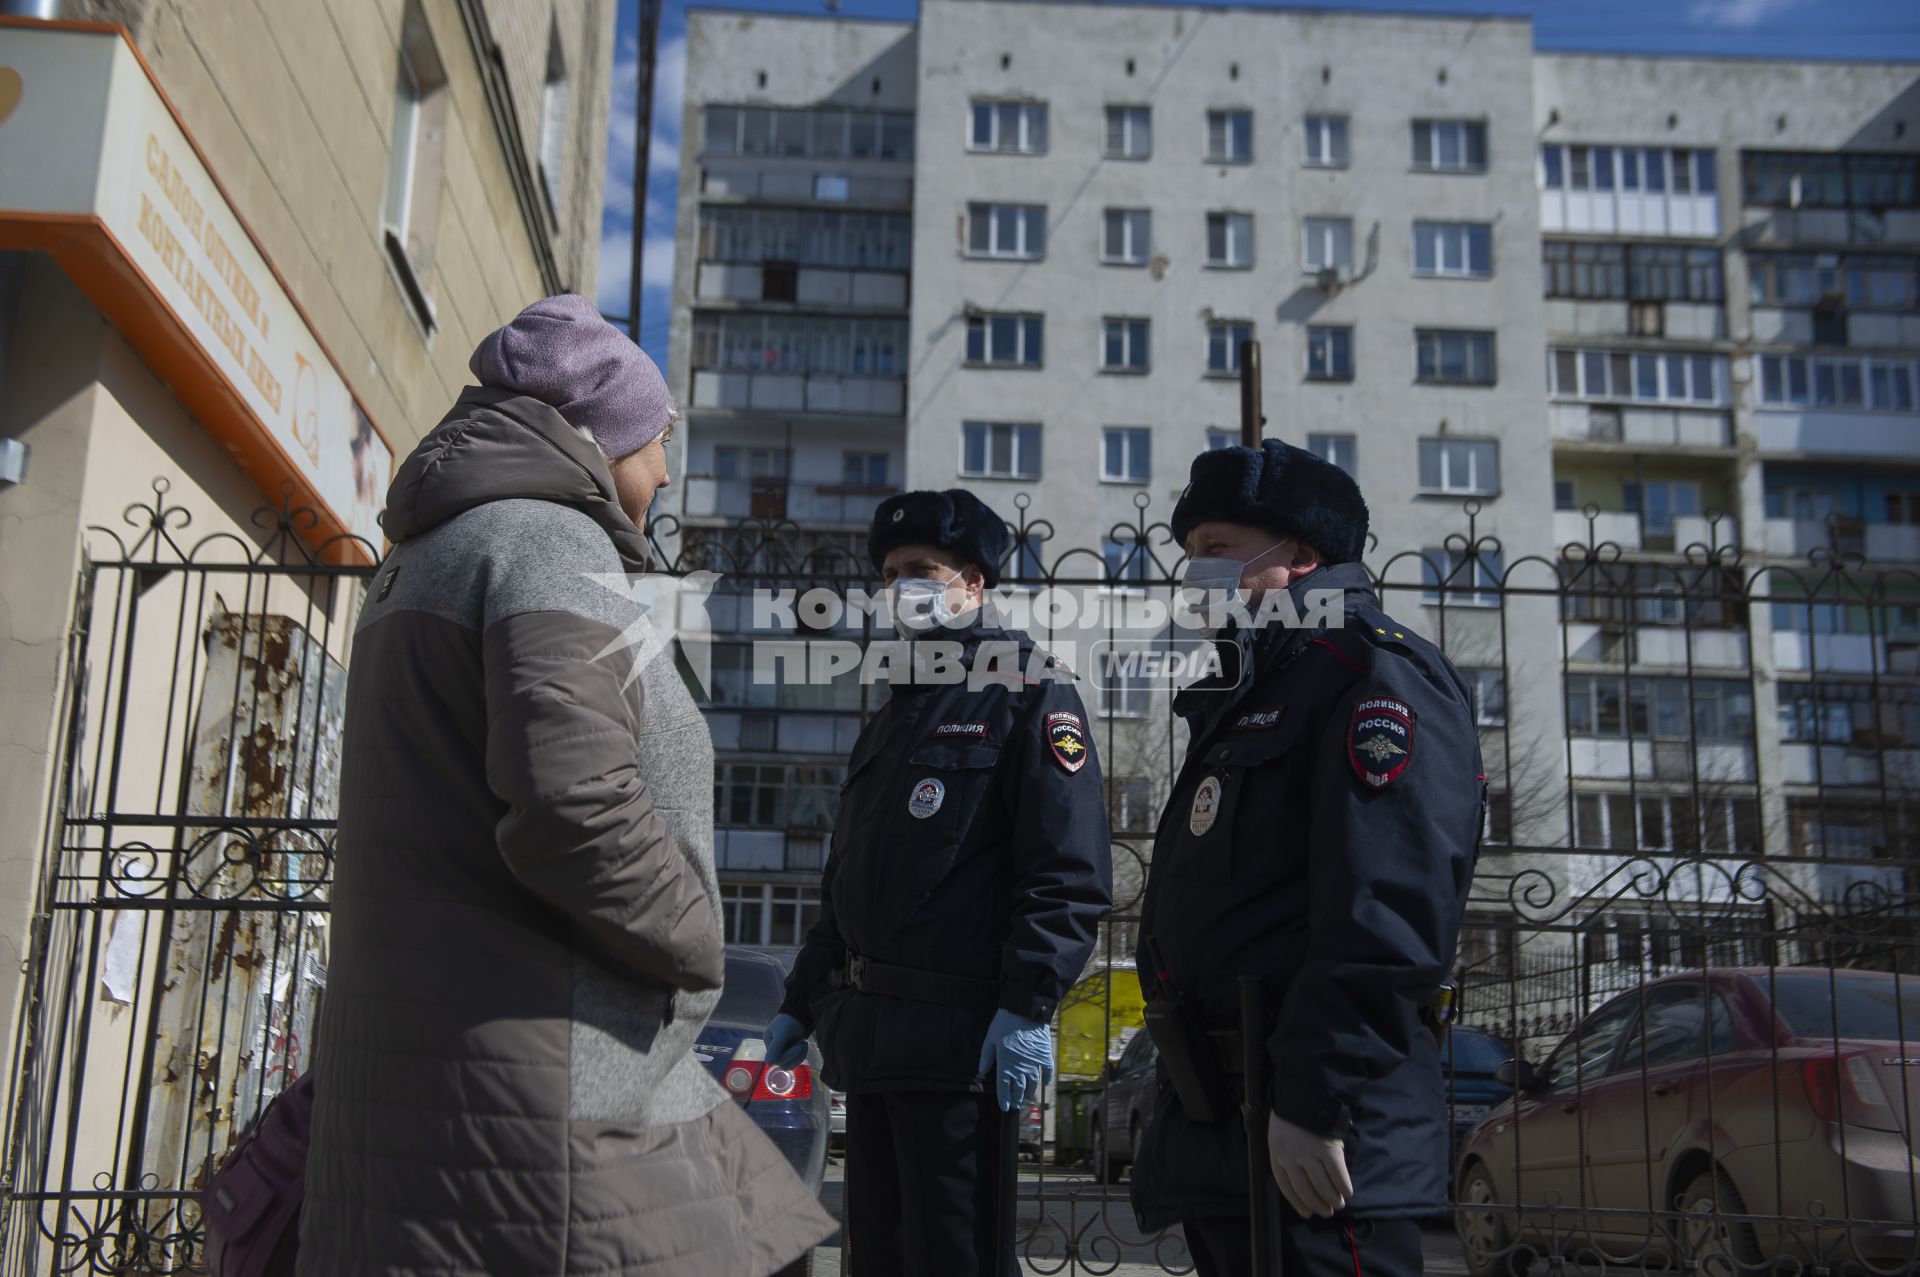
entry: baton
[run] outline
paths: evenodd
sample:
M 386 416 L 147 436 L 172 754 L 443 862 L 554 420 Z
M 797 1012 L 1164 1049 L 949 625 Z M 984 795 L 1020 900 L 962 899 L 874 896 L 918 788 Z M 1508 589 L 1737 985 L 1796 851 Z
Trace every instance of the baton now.
M 1241 1109 L 1246 1140 L 1252 1277 L 1280 1277 L 1278 1242 L 1280 1227 L 1276 1185 L 1267 1140 L 1266 1105 L 1268 1062 L 1266 1043 L 1267 993 L 1264 978 L 1242 975 L 1240 983 L 1243 1094 Z
M 996 1231 L 996 1258 L 994 1270 L 1000 1277 L 1020 1277 L 1020 1268 L 1016 1254 L 1019 1128 L 1024 1112 L 1024 1105 L 1017 1105 L 1014 1109 L 1000 1115 L 1000 1136 L 996 1157 L 998 1221 Z

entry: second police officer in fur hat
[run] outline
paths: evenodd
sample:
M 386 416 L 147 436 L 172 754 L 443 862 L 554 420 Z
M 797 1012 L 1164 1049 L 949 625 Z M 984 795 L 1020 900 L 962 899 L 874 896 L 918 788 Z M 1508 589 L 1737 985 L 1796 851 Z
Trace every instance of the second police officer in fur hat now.
M 1000 1141 L 1012 1134 L 1000 1114 L 1038 1103 L 1052 1067 L 1051 1016 L 1082 970 L 1111 897 L 1110 843 L 1103 786 L 1080 696 L 1025 633 L 1000 627 L 985 592 L 995 586 L 1011 540 L 1003 520 L 969 492 L 957 490 L 903 493 L 879 505 L 869 535 L 869 557 L 889 587 L 912 674 L 890 673 L 891 696 L 868 723 L 852 749 L 823 883 L 821 912 L 793 966 L 786 1003 L 766 1032 L 769 1060 L 797 1059 L 810 1032 L 821 1044 L 827 1081 L 847 1094 L 846 1247 L 853 1277 L 965 1277 L 996 1272 L 1013 1239 L 1000 1233 Z
M 1266 1119 L 1266 1149 L 1280 1194 L 1278 1256 L 1286 1276 L 1420 1273 L 1420 1219 L 1444 1212 L 1450 1147 L 1439 1059 L 1441 989 L 1452 961 L 1481 831 L 1485 787 L 1468 691 L 1444 653 L 1382 611 L 1362 563 L 1368 512 L 1351 476 L 1308 452 L 1269 438 L 1259 449 L 1227 448 L 1198 456 L 1171 526 L 1189 557 L 1185 591 L 1237 592 L 1247 610 L 1214 638 L 1224 658 L 1218 675 L 1181 692 L 1174 703 L 1191 736 L 1157 834 L 1142 911 L 1138 962 L 1163 1071 L 1152 1118 L 1135 1160 L 1132 1196 L 1143 1227 L 1182 1223 L 1201 1277 L 1246 1277 L 1251 1272 L 1247 1133 L 1240 1116 L 1246 1028 L 1264 1042 L 1264 1092 L 1251 1098 Z M 1260 977 L 1268 1022 L 1241 1026 L 1238 988 L 1242 976 Z M 1276 591 L 1292 595 L 1290 608 L 1259 608 Z M 1168 1062 L 1186 1055 L 1177 1079 Z M 1289 615 L 1317 623 L 1288 627 Z

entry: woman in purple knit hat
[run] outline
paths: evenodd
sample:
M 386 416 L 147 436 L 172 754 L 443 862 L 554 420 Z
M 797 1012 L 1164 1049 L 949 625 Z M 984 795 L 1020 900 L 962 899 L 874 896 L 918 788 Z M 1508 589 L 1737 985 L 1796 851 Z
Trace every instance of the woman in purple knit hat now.
M 316 1041 L 314 1121 L 299 1253 L 300 1274 L 646 1274 L 650 1277 L 764 1277 L 802 1256 L 833 1227 L 778 1153 L 690 1052 L 719 995 L 725 954 L 712 856 L 712 748 L 705 724 L 669 658 L 635 666 L 633 640 L 645 625 L 620 582 L 646 567 L 645 511 L 668 479 L 664 443 L 676 410 L 654 363 L 582 298 L 568 294 L 539 301 L 481 342 L 469 365 L 477 381 L 405 460 L 388 493 L 383 525 L 394 547 L 371 585 L 355 635 L 347 699 L 329 979 Z

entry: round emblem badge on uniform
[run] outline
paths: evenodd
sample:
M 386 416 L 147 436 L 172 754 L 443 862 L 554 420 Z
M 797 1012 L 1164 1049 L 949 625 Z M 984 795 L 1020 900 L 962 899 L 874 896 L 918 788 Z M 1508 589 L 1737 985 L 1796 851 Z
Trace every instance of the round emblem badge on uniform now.
M 916 818 L 924 819 L 932 816 L 939 810 L 944 800 L 945 790 L 944 783 L 936 778 L 926 778 L 915 785 L 909 800 L 909 811 Z
M 1200 783 L 1196 790 L 1189 820 L 1189 828 L 1192 835 L 1201 837 L 1212 828 L 1216 820 L 1222 791 L 1222 784 L 1218 776 L 1208 774 Z

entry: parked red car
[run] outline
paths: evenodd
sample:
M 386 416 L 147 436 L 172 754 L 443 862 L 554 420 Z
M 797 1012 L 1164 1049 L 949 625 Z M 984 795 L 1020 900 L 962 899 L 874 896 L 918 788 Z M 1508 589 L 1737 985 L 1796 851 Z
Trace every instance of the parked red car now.
M 1459 1161 L 1457 1218 L 1470 1270 L 1478 1275 L 1523 1273 L 1533 1253 L 1580 1254 L 1631 1264 L 1691 1259 L 1706 1272 L 1732 1273 L 1777 1256 L 1844 1270 L 1865 1261 L 1881 1272 L 1920 1272 L 1920 1241 L 1914 1227 L 1920 1182 L 1912 1141 L 1920 1109 L 1920 976 L 1819 968 L 1712 969 L 1666 978 L 1615 999 L 1590 1016 L 1537 1069 L 1518 1061 L 1506 1069 L 1518 1090 L 1468 1135 Z

